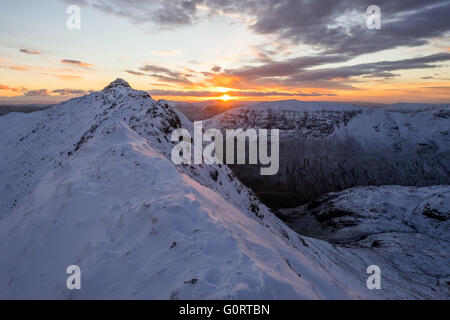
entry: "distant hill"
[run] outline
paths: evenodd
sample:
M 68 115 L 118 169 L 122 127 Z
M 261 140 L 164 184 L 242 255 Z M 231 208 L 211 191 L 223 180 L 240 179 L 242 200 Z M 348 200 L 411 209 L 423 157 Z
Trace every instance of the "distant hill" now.
M 47 109 L 53 106 L 54 105 L 44 104 L 33 104 L 29 105 L 0 105 L 0 116 L 13 112 L 26 113 L 30 113 Z

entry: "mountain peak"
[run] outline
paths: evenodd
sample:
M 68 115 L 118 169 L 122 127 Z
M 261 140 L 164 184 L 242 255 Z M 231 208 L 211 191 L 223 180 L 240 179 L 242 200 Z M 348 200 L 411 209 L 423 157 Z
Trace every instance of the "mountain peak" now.
M 131 86 L 124 80 L 120 78 L 117 78 L 115 81 L 111 82 L 108 86 L 104 88 L 104 91 L 109 91 L 110 89 L 122 87 L 123 88 L 131 89 Z

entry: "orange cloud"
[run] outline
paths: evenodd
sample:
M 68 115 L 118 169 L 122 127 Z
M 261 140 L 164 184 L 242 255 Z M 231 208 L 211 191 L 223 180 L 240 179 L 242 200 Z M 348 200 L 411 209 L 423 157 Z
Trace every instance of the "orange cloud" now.
M 76 75 L 59 74 L 51 73 L 43 73 L 41 74 L 51 76 L 53 77 L 64 80 L 73 80 L 82 79 L 83 77 Z
M 86 63 L 81 61 L 68 59 L 65 59 L 61 60 L 61 63 L 72 65 L 79 66 L 79 67 L 88 68 L 93 66 L 93 64 Z
M 10 91 L 15 92 L 22 92 L 26 89 L 22 89 L 14 88 L 4 85 L 0 84 L 0 90 Z
M 3 60 L 1 57 L 0 59 L 0 63 L 6 62 L 5 63 L 2 67 L 1 65 L 0 68 L 8 69 L 18 71 L 26 71 L 30 69 L 27 66 L 15 65 L 14 62 L 6 60 Z
M 241 80 L 240 78 L 236 76 L 220 75 L 212 75 L 209 81 L 213 86 L 220 87 L 232 87 L 233 85 Z
M 22 66 L 14 65 L 8 68 L 12 69 L 10 70 L 21 71 L 27 71 L 29 70 L 28 67 Z

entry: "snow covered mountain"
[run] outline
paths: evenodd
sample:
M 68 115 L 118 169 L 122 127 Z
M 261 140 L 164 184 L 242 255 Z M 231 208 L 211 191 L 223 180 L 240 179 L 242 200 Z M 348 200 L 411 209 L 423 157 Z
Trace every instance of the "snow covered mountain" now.
M 394 186 L 370 187 L 357 187 L 337 193 L 330 193 L 306 205 L 297 208 L 280 210 L 281 216 L 293 229 L 301 234 L 325 240 L 338 245 L 367 252 L 378 265 L 387 265 L 399 271 L 403 278 L 399 285 L 403 283 L 415 284 L 417 290 L 430 293 L 434 290 L 438 290 L 443 294 L 441 298 L 450 299 L 450 185 L 419 188 Z
M 450 105 L 399 104 L 383 108 L 358 107 L 346 104 L 321 102 L 305 102 L 290 99 L 290 101 L 268 102 L 232 110 L 208 120 L 204 127 L 228 129 L 239 128 L 255 128 L 280 129 L 280 172 L 273 176 L 260 176 L 257 166 L 233 166 L 232 168 L 242 182 L 252 187 L 265 203 L 276 208 L 297 206 L 313 200 L 329 192 L 339 191 L 356 186 L 389 185 L 424 186 L 450 184 Z
M 226 166 L 175 166 L 169 158 L 174 144 L 170 140 L 172 131 L 180 127 L 192 130 L 193 124 L 168 104 L 154 101 L 146 92 L 133 90 L 125 81 L 118 79 L 99 92 L 65 102 L 50 109 L 30 114 L 12 113 L 1 117 L 0 160 L 0 298 L 116 299 L 296 299 L 417 298 L 445 297 L 447 293 L 437 284 L 417 287 L 416 283 L 400 282 L 405 277 L 391 264 L 380 262 L 383 273 L 383 290 L 368 290 L 366 269 L 377 258 L 361 248 L 345 248 L 320 240 L 300 236 L 284 224 L 243 185 Z M 82 290 L 69 291 L 66 287 L 66 267 L 77 264 L 81 269 Z
M 301 238 L 283 224 L 238 181 L 227 167 L 201 166 L 176 167 L 168 158 L 173 145 L 170 141 L 171 130 L 180 127 L 191 128 L 192 124 L 170 106 L 154 101 L 147 93 L 133 90 L 122 80 L 116 80 L 100 92 L 66 102 L 47 110 L 30 114 L 9 114 L 0 118 L 1 137 L 0 176 L 0 298 L 147 298 L 151 299 L 208 298 L 343 298 L 374 297 L 375 293 L 367 290 L 363 281 L 365 266 L 360 264 L 360 275 L 356 276 L 332 262 L 323 252 L 334 248 L 325 242 Z M 74 264 L 80 266 L 82 273 L 82 291 L 66 290 L 66 267 Z

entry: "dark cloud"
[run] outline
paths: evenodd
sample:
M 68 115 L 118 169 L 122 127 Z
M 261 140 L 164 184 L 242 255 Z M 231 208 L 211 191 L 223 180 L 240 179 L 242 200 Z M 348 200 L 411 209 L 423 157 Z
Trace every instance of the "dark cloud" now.
M 162 67 L 154 65 L 148 65 L 148 64 L 140 68 L 141 71 L 146 72 L 150 76 L 164 82 L 184 84 L 188 85 L 193 83 L 187 78 L 191 76 L 177 71 L 173 71 L 167 68 Z
M 436 63 L 442 62 L 450 60 L 450 53 L 442 53 L 422 57 L 395 61 L 382 61 L 373 63 L 361 64 L 350 66 L 334 68 L 326 68 L 306 71 L 293 75 L 291 79 L 302 81 L 328 80 L 339 79 L 347 79 L 351 77 L 355 77 L 365 75 L 377 76 L 382 75 L 395 76 L 390 72 L 395 71 L 417 69 L 428 69 L 437 67 Z
M 303 92 L 290 93 L 274 91 L 269 92 L 249 91 L 243 91 L 241 92 L 231 92 L 230 95 L 240 97 L 261 97 L 280 96 L 297 97 L 295 96 L 302 97 L 311 97 L 332 96 L 337 96 L 336 94 L 328 93 L 318 93 L 314 92 L 310 93 L 301 93 Z
M 151 96 L 169 96 L 190 97 L 216 97 L 221 95 L 221 93 L 209 91 L 189 91 L 167 90 L 151 90 L 147 92 L 149 92 Z
M 26 92 L 25 92 L 24 96 L 31 97 L 45 97 L 50 95 L 50 92 L 46 89 L 41 89 L 37 90 L 30 90 Z
M 73 4 L 91 6 L 101 10 L 109 14 L 127 18 L 134 23 L 143 24 L 152 23 L 161 26 L 178 26 L 191 24 L 197 20 L 197 4 L 202 4 L 205 0 L 153 0 L 149 1 L 135 0 L 111 0 L 107 1 L 99 0 L 62 0 L 68 4 Z
M 56 89 L 51 92 L 51 93 L 56 94 L 61 96 L 72 95 L 85 95 L 91 93 L 92 91 L 83 90 L 75 89 Z
M 19 51 L 26 54 L 35 55 L 39 55 L 41 54 L 37 51 L 25 49 L 20 49 Z
M 396 73 L 381 71 L 383 72 L 377 72 L 370 74 L 362 76 L 365 78 L 383 78 L 387 79 L 397 77 L 401 75 L 399 74 L 394 74 Z
M 257 66 L 244 67 L 232 70 L 232 69 L 225 70 L 226 74 L 245 78 L 246 79 L 251 79 L 265 77 L 275 77 L 287 76 L 301 71 L 307 68 L 313 67 L 328 63 L 344 62 L 348 59 L 346 57 L 334 55 L 322 56 L 311 56 L 294 58 L 279 62 L 271 62 Z
M 91 64 L 84 62 L 76 60 L 68 59 L 64 59 L 60 61 L 62 62 L 61 63 L 72 65 L 79 66 L 79 67 L 88 68 L 93 66 L 93 64 Z
M 271 63 L 256 67 L 246 67 L 225 71 L 224 76 L 239 76 L 241 82 L 246 82 L 254 80 L 274 81 L 286 85 L 297 85 L 303 82 L 308 82 L 312 84 L 318 81 L 327 81 L 347 79 L 360 76 L 373 77 L 383 77 L 385 78 L 398 76 L 393 71 L 416 69 L 424 69 L 437 68 L 440 62 L 450 61 L 450 53 L 441 53 L 432 55 L 409 59 L 394 61 L 382 61 L 378 62 L 331 68 L 309 69 L 309 67 L 319 64 L 325 57 L 314 59 L 307 58 L 297 59 L 293 59 L 280 63 Z M 323 82 L 315 84 L 324 87 Z
M 40 89 L 36 90 L 27 90 L 29 91 L 22 90 L 20 91 L 24 92 L 24 96 L 29 97 L 46 97 L 54 95 L 61 96 L 80 96 L 88 94 L 93 92 L 95 92 L 91 90 L 71 89 L 57 89 L 50 91 L 47 89 Z
M 221 71 L 223 69 L 219 66 L 215 66 L 210 70 L 213 72 L 217 73 Z
M 141 72 L 139 72 L 131 70 L 126 70 L 124 71 L 130 74 L 138 76 L 142 76 L 146 75 L 145 73 Z
M 292 0 L 276 1 L 266 1 L 266 2 L 255 14 L 257 21 L 250 28 L 256 32 L 262 34 L 274 34 L 284 39 L 297 43 L 304 43 L 318 48 L 327 53 L 335 53 L 355 56 L 365 53 L 370 53 L 400 46 L 415 46 L 427 43 L 429 38 L 441 36 L 450 30 L 450 2 L 441 0 L 422 1 L 418 0 L 404 0 L 400 1 L 380 0 L 375 3 L 381 8 L 382 20 L 382 28 L 378 30 L 369 30 L 366 26 L 366 10 L 368 6 L 374 4 L 372 0 L 353 1 L 347 0 L 323 0 L 319 1 L 299 0 Z
M 149 72 L 165 74 L 175 77 L 181 74 L 178 72 L 171 71 L 170 69 L 154 65 L 148 65 L 148 64 L 144 66 L 139 69 L 146 72 Z
M 328 54 L 344 54 L 348 56 L 355 56 L 401 46 L 414 46 L 426 44 L 430 38 L 442 36 L 450 30 L 450 0 L 379 0 L 374 3 L 381 8 L 382 18 L 382 28 L 378 30 L 369 30 L 366 26 L 366 11 L 369 6 L 374 4 L 372 0 L 322 0 L 318 1 L 304 0 L 154 0 L 150 1 L 134 0 L 111 0 L 107 1 L 95 0 L 63 0 L 72 4 L 89 5 L 105 12 L 125 17 L 136 23 L 153 23 L 159 26 L 179 26 L 191 24 L 199 19 L 198 5 L 208 7 L 212 13 L 234 13 L 252 18 L 256 22 L 249 27 L 258 34 L 270 34 L 291 42 L 311 45 Z
M 271 48 L 260 47 L 257 56 L 259 65 L 244 66 L 239 68 L 223 70 L 216 66 L 209 72 L 198 73 L 212 79 L 218 75 L 230 76 L 238 79 L 239 83 L 233 82 L 238 88 L 246 89 L 252 85 L 279 85 L 298 88 L 317 87 L 332 89 L 352 89 L 357 77 L 374 78 L 393 78 L 399 75 L 396 71 L 412 69 L 425 69 L 436 68 L 438 63 L 448 60 L 449 53 L 399 61 L 387 61 L 332 68 L 322 68 L 327 64 L 347 62 L 354 58 L 362 55 L 400 47 L 414 47 L 428 44 L 430 40 L 445 36 L 450 32 L 450 0 L 379 0 L 374 3 L 372 0 L 322 0 L 318 1 L 306 0 L 154 0 L 150 1 L 138 0 L 61 0 L 69 3 L 90 6 L 107 13 L 127 18 L 134 23 L 143 24 L 151 23 L 160 27 L 180 27 L 192 24 L 205 17 L 204 10 L 199 10 L 199 5 L 209 8 L 209 16 L 216 14 L 235 14 L 248 18 L 253 23 L 247 27 L 255 33 L 262 35 L 269 35 L 276 40 Z M 187 85 L 193 84 L 189 75 L 154 65 L 146 65 L 138 71 L 125 71 L 135 75 L 148 75 L 162 82 Z M 277 59 L 280 50 L 272 48 L 291 45 L 306 45 L 315 49 L 318 54 L 281 60 Z M 368 6 L 377 4 L 381 10 L 381 30 L 368 30 L 366 23 Z

